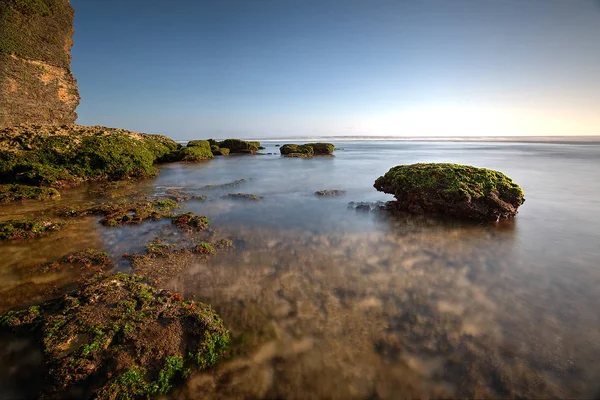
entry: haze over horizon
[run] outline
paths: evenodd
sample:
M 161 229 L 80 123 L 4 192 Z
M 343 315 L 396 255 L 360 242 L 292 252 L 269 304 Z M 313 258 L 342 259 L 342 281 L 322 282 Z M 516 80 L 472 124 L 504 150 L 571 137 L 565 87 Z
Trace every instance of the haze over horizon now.
M 600 4 L 595 1 L 546 0 L 481 2 L 469 1 L 303 1 L 281 0 L 247 1 L 186 1 L 130 0 L 125 2 L 92 0 L 71 0 L 76 13 L 72 68 L 78 81 L 82 99 L 78 111 L 80 124 L 115 126 L 138 131 L 163 133 L 177 139 L 214 137 L 371 136 L 537 136 L 600 135 Z

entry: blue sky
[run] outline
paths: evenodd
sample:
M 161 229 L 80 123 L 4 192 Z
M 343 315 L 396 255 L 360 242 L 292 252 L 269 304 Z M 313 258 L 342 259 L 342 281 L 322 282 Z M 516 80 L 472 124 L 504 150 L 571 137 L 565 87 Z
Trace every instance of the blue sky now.
M 336 1 L 288 0 L 126 0 L 71 0 L 76 12 L 72 68 L 78 80 L 82 101 L 77 110 L 80 124 L 115 126 L 139 131 L 163 133 L 177 139 L 212 137 L 263 137 L 339 135 L 457 136 L 462 135 L 567 135 L 600 134 L 600 2 L 589 0 L 468 1 L 454 0 L 423 1 L 351 0 Z

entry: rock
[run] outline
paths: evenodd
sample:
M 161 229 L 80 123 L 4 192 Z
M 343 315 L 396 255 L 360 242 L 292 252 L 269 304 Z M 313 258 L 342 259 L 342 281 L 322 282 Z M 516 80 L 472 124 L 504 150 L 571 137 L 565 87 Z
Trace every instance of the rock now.
M 312 157 L 314 154 L 314 150 L 312 146 L 306 145 L 286 144 L 280 147 L 280 154 L 285 156 L 292 157 Z
M 71 57 L 70 52 L 73 42 L 73 20 L 74 12 L 68 0 L 20 1 L 1 0 L 0 8 L 0 128 L 23 123 L 58 124 L 73 124 L 77 117 L 75 109 L 79 103 L 80 98 L 76 82 L 70 68 Z
M 376 180 L 374 187 L 378 190 L 395 196 L 397 209 L 414 213 L 428 213 L 482 221 L 496 221 L 516 216 L 518 207 L 525 201 L 522 189 L 505 175 L 497 171 L 469 166 L 443 163 L 402 165 L 391 168 L 387 173 Z
M 380 211 L 384 210 L 386 207 L 386 203 L 379 201 L 377 202 L 352 202 L 348 203 L 348 208 L 359 212 Z
M 315 195 L 320 196 L 342 196 L 346 194 L 346 191 L 344 190 L 319 190 L 315 192 Z
M 211 159 L 214 157 L 213 153 L 211 150 L 211 146 L 209 142 L 205 140 L 195 140 L 188 142 L 187 146 L 179 150 L 182 156 L 181 160 L 185 162 L 196 162 Z
M 0 222 L 0 241 L 5 240 L 16 240 L 37 238 L 58 230 L 62 228 L 65 224 L 64 222 L 51 219 L 44 217 L 26 217 L 21 219 L 6 220 Z
M 213 150 L 213 154 L 216 156 L 217 155 L 226 156 L 230 154 L 230 150 L 227 148 L 217 148 L 217 150 Z
M 314 153 L 316 155 L 331 155 L 335 149 L 334 145 L 330 143 L 309 143 L 306 145 L 313 147 Z
M 224 355 L 230 344 L 230 336 L 221 319 L 210 307 L 202 303 L 186 300 L 179 294 L 157 289 L 145 283 L 138 276 L 119 273 L 115 275 L 101 275 L 87 281 L 76 291 L 56 300 L 18 312 L 10 312 L 0 316 L 0 328 L 23 334 L 31 332 L 40 336 L 48 368 L 48 386 L 42 395 L 46 397 L 63 397 L 74 385 L 87 390 L 84 398 L 144 398 L 169 393 L 175 383 L 188 376 L 191 369 L 203 370 L 217 363 Z M 93 381 L 94 385 L 84 384 Z
M 23 185 L 0 185 L 0 203 L 6 203 L 28 199 L 45 200 L 60 197 L 60 193 L 54 188 L 29 186 Z
M 155 176 L 158 172 L 153 163 L 164 161 L 174 153 L 178 156 L 180 145 L 165 136 L 138 133 L 121 129 L 92 126 L 67 125 L 63 126 L 26 124 L 0 129 L 0 182 L 59 187 L 70 186 L 89 180 L 119 180 L 129 178 L 142 178 Z
M 220 149 L 225 148 L 229 149 L 231 154 L 235 153 L 248 154 L 254 154 L 258 148 L 260 144 L 259 142 L 249 142 L 243 140 L 237 139 L 227 139 L 222 141 L 217 144 Z M 256 144 L 258 143 L 258 147 Z
M 224 196 L 222 196 L 222 198 L 247 200 L 256 201 L 263 199 L 263 197 L 252 194 L 242 193 L 231 193 Z

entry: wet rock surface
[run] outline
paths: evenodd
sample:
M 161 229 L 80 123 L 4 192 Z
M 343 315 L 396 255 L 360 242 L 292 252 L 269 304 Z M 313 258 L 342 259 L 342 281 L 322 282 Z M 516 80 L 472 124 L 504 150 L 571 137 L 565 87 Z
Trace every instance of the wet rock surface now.
M 487 169 L 463 165 L 440 163 L 422 164 L 403 165 L 391 168 L 387 173 L 376 180 L 374 187 L 378 190 L 395 196 L 397 209 L 415 213 L 429 213 L 483 221 L 496 221 L 516 216 L 519 207 L 525 201 L 522 189 L 509 178 L 500 172 Z
M 76 291 L 56 300 L 21 311 L 5 313 L 0 319 L 1 328 L 19 332 L 39 331 L 49 374 L 44 396 L 48 398 L 62 398 L 69 392 L 97 398 L 139 398 L 167 393 L 193 370 L 201 370 L 216 364 L 229 346 L 229 334 L 222 321 L 209 306 L 199 302 L 186 300 L 179 294 L 154 288 L 137 276 L 120 274 L 99 276 L 86 282 Z

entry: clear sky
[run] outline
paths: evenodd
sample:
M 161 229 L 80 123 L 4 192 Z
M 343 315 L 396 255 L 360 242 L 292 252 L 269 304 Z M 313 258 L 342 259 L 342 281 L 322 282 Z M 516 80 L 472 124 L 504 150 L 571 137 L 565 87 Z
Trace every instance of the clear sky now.
M 71 0 L 76 12 L 72 68 L 78 81 L 82 100 L 77 110 L 80 124 L 115 126 L 139 131 L 163 133 L 177 139 L 213 137 L 264 137 L 337 135 L 461 136 L 468 135 L 600 135 L 600 2 L 592 0 L 440 0 L 436 1 L 338 0 Z

